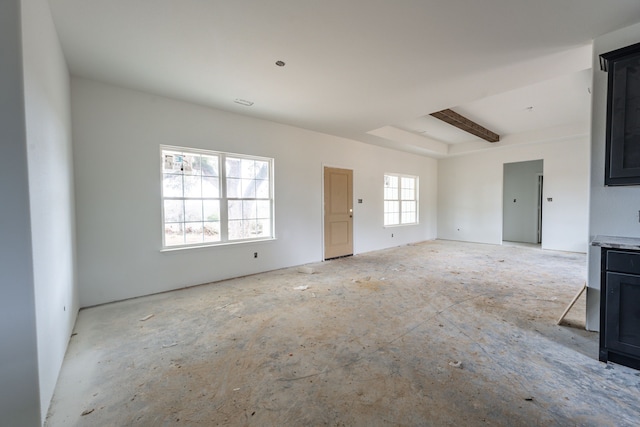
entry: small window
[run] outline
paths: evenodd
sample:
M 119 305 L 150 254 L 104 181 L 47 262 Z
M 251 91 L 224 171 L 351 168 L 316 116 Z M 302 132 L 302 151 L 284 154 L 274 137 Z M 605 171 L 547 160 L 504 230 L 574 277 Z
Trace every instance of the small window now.
M 413 224 L 418 224 L 418 177 L 405 175 L 393 174 L 384 174 L 384 225 L 387 226 Z
M 161 147 L 162 181 L 163 248 L 203 246 L 235 242 L 273 239 L 273 159 L 193 149 L 169 147 Z

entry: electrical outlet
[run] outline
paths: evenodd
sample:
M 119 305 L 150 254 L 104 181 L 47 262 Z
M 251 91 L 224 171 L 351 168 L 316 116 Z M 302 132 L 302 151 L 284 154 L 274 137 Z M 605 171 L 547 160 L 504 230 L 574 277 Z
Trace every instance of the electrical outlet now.
M 253 258 L 257 258 L 258 256 L 258 252 L 254 252 L 253 256 L 255 257 Z

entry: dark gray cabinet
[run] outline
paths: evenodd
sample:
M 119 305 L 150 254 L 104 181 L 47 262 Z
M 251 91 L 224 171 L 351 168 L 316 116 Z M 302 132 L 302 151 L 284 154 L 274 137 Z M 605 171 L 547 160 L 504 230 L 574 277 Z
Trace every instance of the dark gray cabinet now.
M 600 309 L 600 345 L 599 360 L 605 362 L 610 361 L 638 369 L 640 369 L 640 252 L 632 250 L 602 248 L 601 304 Z
M 601 68 L 608 73 L 606 148 L 605 179 L 605 185 L 640 185 L 640 43 L 600 55 Z

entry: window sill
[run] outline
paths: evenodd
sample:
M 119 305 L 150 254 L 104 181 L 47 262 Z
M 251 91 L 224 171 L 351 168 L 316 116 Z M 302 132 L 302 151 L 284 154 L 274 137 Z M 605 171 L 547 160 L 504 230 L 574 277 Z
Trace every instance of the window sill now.
M 274 236 L 273 238 L 269 238 L 250 240 L 244 240 L 240 241 L 228 242 L 205 244 L 187 245 L 183 246 L 169 247 L 165 247 L 160 249 L 160 253 L 170 253 L 181 252 L 187 250 L 209 249 L 211 248 L 233 246 L 237 245 L 250 244 L 262 243 L 267 242 L 271 242 L 277 240 Z

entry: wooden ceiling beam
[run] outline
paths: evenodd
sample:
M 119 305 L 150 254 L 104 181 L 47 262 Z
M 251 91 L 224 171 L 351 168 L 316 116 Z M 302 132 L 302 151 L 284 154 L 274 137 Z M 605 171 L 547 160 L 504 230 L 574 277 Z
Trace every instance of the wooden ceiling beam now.
M 487 141 L 493 143 L 499 141 L 500 137 L 499 135 L 455 112 L 450 109 L 443 110 L 429 114 L 434 117 L 458 128 L 468 133 L 470 133 Z

